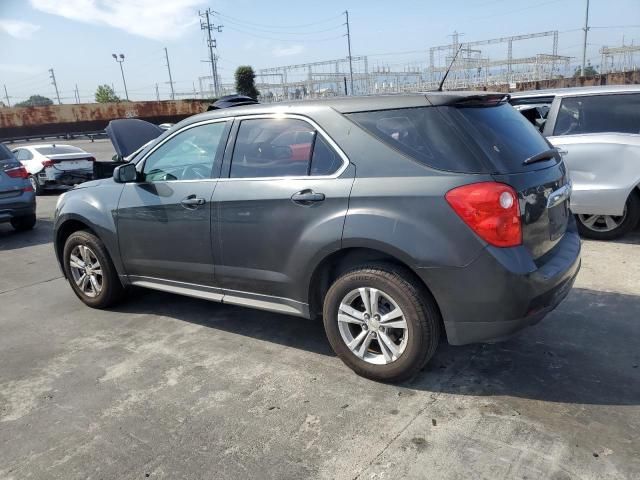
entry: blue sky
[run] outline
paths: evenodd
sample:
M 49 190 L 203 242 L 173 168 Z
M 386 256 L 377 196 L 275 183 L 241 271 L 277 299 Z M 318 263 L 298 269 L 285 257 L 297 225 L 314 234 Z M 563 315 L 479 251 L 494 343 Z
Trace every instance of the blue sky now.
M 14 104 L 33 93 L 54 97 L 47 69 L 54 68 L 63 101 L 72 103 L 74 87 L 77 83 L 83 101 L 90 101 L 98 84 L 113 84 L 120 95 L 124 93 L 119 68 L 111 56 L 113 52 L 126 54 L 124 66 L 131 99 L 155 99 L 155 83 L 159 84 L 161 98 L 167 98 L 169 90 L 163 47 L 167 47 L 177 91 L 191 91 L 198 78 L 210 72 L 204 35 L 199 27 L 197 11 L 210 7 L 222 15 L 214 21 L 224 25 L 222 33 L 217 34 L 222 82 L 231 82 L 236 65 L 247 64 L 260 68 L 324 60 L 347 56 L 342 13 L 347 8 L 350 13 L 353 55 L 369 55 L 369 64 L 403 69 L 402 65 L 426 62 L 428 47 L 449 43 L 454 30 L 464 34 L 461 42 L 559 29 L 559 54 L 575 57 L 576 64 L 581 55 L 585 0 L 406 0 L 384 1 L 326 0 L 321 2 L 293 1 L 250 2 L 245 0 L 222 0 L 213 2 L 191 0 L 0 0 L 0 90 L 5 83 Z M 640 0 L 591 0 L 590 24 L 595 27 L 590 31 L 588 55 L 594 65 L 600 63 L 599 48 L 603 45 L 616 45 L 633 41 L 640 45 Z M 516 43 L 513 56 L 525 56 L 551 51 L 551 38 Z M 492 58 L 505 58 L 506 45 L 485 48 L 484 52 Z M 635 60 L 640 65 L 640 53 Z

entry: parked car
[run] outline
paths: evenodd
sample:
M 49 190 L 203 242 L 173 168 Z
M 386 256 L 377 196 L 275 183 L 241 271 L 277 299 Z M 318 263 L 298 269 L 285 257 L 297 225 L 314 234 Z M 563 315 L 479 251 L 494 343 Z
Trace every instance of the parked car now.
M 28 179 L 28 174 L 26 170 L 4 144 L 0 143 L 0 223 L 10 222 L 14 229 L 21 231 L 32 229 L 36 223 L 36 204 L 34 191 Z
M 158 137 L 129 163 L 117 167 L 112 178 L 85 183 L 60 196 L 55 215 L 55 253 L 74 293 L 90 307 L 107 308 L 121 298 L 124 288 L 131 285 L 309 318 L 322 318 L 328 339 L 337 355 L 357 373 L 377 380 L 399 380 L 415 373 L 433 356 L 442 334 L 454 345 L 500 339 L 540 320 L 568 294 L 580 266 L 580 239 L 568 208 L 570 188 L 562 158 L 529 123 L 510 106 L 503 94 L 447 92 L 400 96 L 356 97 L 275 105 L 254 105 L 215 110 L 186 119 Z M 127 119 L 111 123 L 114 139 L 120 126 L 132 133 Z M 297 158 L 306 142 L 307 159 Z
M 523 92 L 512 95 L 511 103 L 536 125 L 553 145 L 565 152 L 565 159 L 573 185 L 571 208 L 577 217 L 580 233 L 586 237 L 605 240 L 617 238 L 634 229 L 640 220 L 640 85 L 626 86 L 574 88 Z
M 63 186 L 72 186 L 93 178 L 93 167 L 95 159 L 91 154 L 78 147 L 60 144 L 40 144 L 17 147 L 13 151 L 16 157 L 28 171 L 30 181 L 36 194 L 40 195 L 45 189 L 56 188 Z

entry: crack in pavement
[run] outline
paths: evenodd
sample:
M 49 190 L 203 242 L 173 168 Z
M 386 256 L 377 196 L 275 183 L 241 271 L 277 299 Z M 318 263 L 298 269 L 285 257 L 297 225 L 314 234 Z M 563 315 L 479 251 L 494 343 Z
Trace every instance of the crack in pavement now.
M 385 453 L 388 449 L 424 412 L 427 408 L 435 404 L 443 392 L 442 387 L 438 392 L 434 393 L 429 402 L 428 402 L 421 408 L 418 411 L 387 443 L 357 474 L 352 480 L 358 480 L 365 471 L 380 457 Z M 447 385 L 466 370 L 471 364 L 477 355 L 478 351 L 482 349 L 481 345 L 470 355 L 469 359 L 463 367 L 455 372 L 440 385 L 444 386 Z
M 38 285 L 44 283 L 50 282 L 64 277 L 61 275 L 56 277 L 55 277 L 29 284 L 25 285 L 22 285 L 11 289 L 0 292 L 0 295 L 7 293 L 9 293 L 14 292 L 23 288 L 27 288 Z

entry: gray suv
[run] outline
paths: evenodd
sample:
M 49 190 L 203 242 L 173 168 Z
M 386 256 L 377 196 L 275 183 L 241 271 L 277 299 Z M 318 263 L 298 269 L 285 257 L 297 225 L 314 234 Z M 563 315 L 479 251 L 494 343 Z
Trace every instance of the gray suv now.
M 571 288 L 580 266 L 580 241 L 568 206 L 571 189 L 561 157 L 528 121 L 508 104 L 508 95 L 458 92 L 400 96 L 359 97 L 285 104 L 241 106 L 208 112 L 186 119 L 152 141 L 113 173 L 113 177 L 81 184 L 60 197 L 55 215 L 55 252 L 64 273 L 76 295 L 90 307 L 105 308 L 115 303 L 130 285 L 321 320 L 336 355 L 357 373 L 376 380 L 398 380 L 414 374 L 433 356 L 442 334 L 454 345 L 500 339 L 538 321 L 558 305 Z M 142 128 L 139 143 L 130 120 L 120 120 L 109 126 L 116 150 L 124 157 L 149 140 Z
M 4 144 L 0 143 L 0 223 L 8 222 L 18 231 L 24 231 L 32 229 L 36 223 L 36 204 L 35 193 L 29 179 L 29 175 L 27 171 L 14 155 Z

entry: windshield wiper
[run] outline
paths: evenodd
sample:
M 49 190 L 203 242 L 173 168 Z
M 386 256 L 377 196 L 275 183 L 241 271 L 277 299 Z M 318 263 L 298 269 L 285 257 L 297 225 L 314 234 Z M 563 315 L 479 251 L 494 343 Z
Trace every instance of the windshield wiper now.
M 553 158 L 557 158 L 558 152 L 556 148 L 551 148 L 530 157 L 524 160 L 523 165 L 527 165 L 541 161 L 548 160 Z

